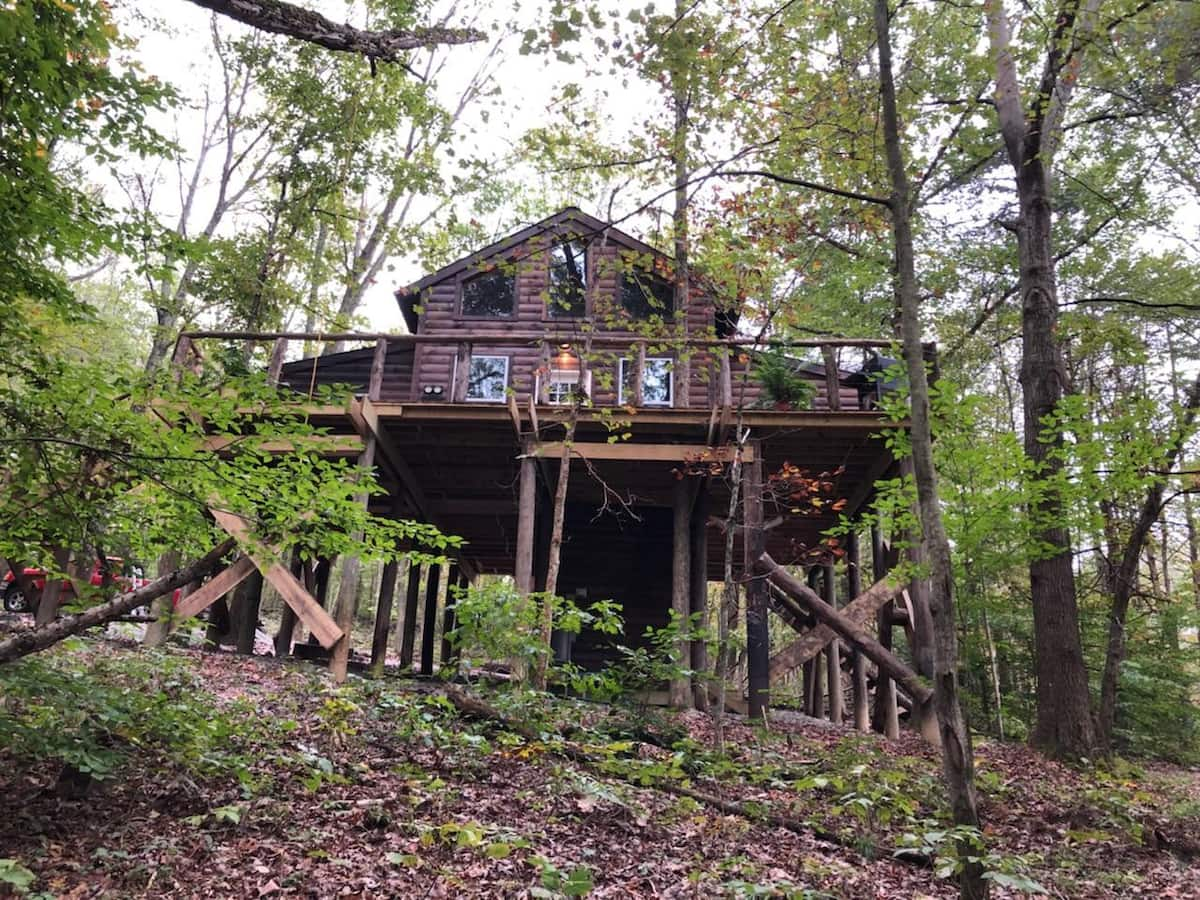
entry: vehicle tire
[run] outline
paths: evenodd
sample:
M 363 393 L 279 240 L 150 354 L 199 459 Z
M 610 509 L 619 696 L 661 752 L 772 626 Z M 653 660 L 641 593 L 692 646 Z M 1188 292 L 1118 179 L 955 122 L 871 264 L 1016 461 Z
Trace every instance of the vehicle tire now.
M 10 582 L 3 592 L 3 607 L 6 612 L 13 613 L 23 613 L 30 612 L 31 608 L 24 591 L 16 582 Z

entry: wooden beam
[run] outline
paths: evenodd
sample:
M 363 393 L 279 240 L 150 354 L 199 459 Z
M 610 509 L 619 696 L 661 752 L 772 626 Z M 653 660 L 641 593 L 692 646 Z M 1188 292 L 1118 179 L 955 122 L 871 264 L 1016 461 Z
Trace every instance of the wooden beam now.
M 526 456 L 520 462 L 518 517 L 517 527 L 514 578 L 517 591 L 523 595 L 527 595 L 533 592 L 534 568 L 533 564 L 537 485 L 536 460 L 530 456 Z
M 709 623 L 708 608 L 708 543 L 706 531 L 709 507 L 709 487 L 707 478 L 699 481 L 689 520 L 690 562 L 689 588 L 690 594 L 690 613 L 697 618 L 702 631 L 707 632 Z M 706 710 L 708 706 L 707 679 L 710 669 L 706 640 L 696 640 L 691 643 L 690 666 L 694 673 L 692 688 L 697 708 Z
M 290 572 L 278 562 L 268 562 L 269 552 L 250 537 L 248 524 L 241 516 L 210 506 L 210 511 L 219 525 L 236 540 L 245 555 L 250 558 L 284 600 L 296 613 L 298 617 L 323 646 L 329 650 L 343 635 L 342 630 Z
M 595 460 L 659 461 L 666 462 L 731 463 L 738 452 L 735 446 L 712 447 L 700 444 L 653 444 L 626 442 L 615 443 L 584 441 L 574 441 L 571 445 L 572 455 Z M 536 452 L 538 456 L 557 458 L 561 456 L 563 446 L 562 442 L 548 442 L 537 445 Z M 753 462 L 755 458 L 755 449 L 747 445 L 742 454 L 743 463 Z
M 890 738 L 899 737 L 899 722 L 895 682 L 880 668 L 877 678 L 875 693 L 875 704 L 872 723 L 874 728 Z M 874 576 L 878 580 L 885 577 L 890 568 L 887 559 L 881 526 L 876 524 L 871 527 L 872 555 Z M 877 611 L 876 621 L 880 644 L 890 651 L 892 644 L 892 611 L 895 603 L 889 602 Z
M 766 577 L 778 587 L 811 609 L 816 617 L 851 644 L 858 647 L 884 672 L 905 688 L 916 701 L 923 704 L 932 699 L 932 690 L 924 680 L 871 636 L 864 628 L 827 604 L 818 594 L 802 582 L 790 575 L 765 552 L 756 558 L 755 571 Z
M 211 452 L 226 454 L 238 449 L 243 449 L 279 455 L 293 453 L 303 450 L 313 450 L 327 456 L 345 457 L 357 455 L 363 451 L 363 438 L 355 435 L 315 435 L 302 438 L 297 441 L 284 440 L 260 441 L 253 435 L 241 436 L 211 436 L 204 438 L 200 449 Z
M 828 344 L 823 344 L 820 349 L 823 358 L 827 395 L 827 404 L 830 410 L 837 411 L 841 410 L 840 393 L 840 383 L 835 348 Z
M 455 611 L 456 598 L 453 591 L 463 586 L 461 571 L 456 563 L 451 563 L 446 580 L 446 597 L 443 616 L 441 648 L 440 649 L 440 660 L 443 667 L 447 667 L 455 664 L 454 648 L 449 636 L 456 626 Z
M 235 588 L 255 570 L 255 564 L 248 556 L 242 555 L 232 564 L 214 576 L 185 598 L 174 610 L 174 617 L 178 619 L 186 619 L 197 615 L 217 600 Z

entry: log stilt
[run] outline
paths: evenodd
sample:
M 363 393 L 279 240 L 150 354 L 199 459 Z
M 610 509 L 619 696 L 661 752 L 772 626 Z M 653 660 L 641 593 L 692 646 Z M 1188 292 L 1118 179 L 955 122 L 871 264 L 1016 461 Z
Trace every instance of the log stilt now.
M 357 555 L 347 555 L 343 561 L 335 615 L 336 624 L 343 634 L 332 649 L 329 666 L 334 682 L 339 685 L 344 682 L 348 675 L 349 658 L 352 651 L 352 632 L 357 609 L 361 564 Z
M 691 568 L 690 555 L 691 545 L 690 534 L 692 485 L 687 479 L 681 478 L 675 482 L 673 498 L 672 583 L 671 603 L 675 621 L 679 628 L 685 628 L 690 614 L 691 601 L 690 580 Z M 672 708 L 681 709 L 691 705 L 690 678 L 683 676 L 671 679 L 669 686 L 669 701 Z M 690 641 L 680 637 L 675 649 L 675 656 L 681 666 L 690 666 Z
M 280 658 L 290 654 L 298 617 L 290 605 L 284 603 L 281 611 L 280 626 L 273 640 L 275 657 Z M 312 593 L 314 588 L 315 581 L 312 567 L 302 560 L 298 551 L 294 551 L 290 569 L 293 576 L 303 583 L 306 590 Z
M 385 565 L 383 570 L 377 604 L 371 652 L 370 673 L 377 678 L 383 674 L 386 660 L 388 639 L 391 623 L 393 602 L 400 561 L 390 559 Z
M 237 653 L 244 655 L 254 655 L 255 640 L 264 582 L 263 574 L 255 567 L 247 578 L 235 589 L 233 606 L 231 610 L 231 619 L 234 626 L 234 634 Z
M 442 637 L 440 651 L 440 660 L 443 667 L 452 667 L 455 663 L 454 648 L 449 636 L 456 626 L 455 613 L 455 590 L 462 588 L 464 577 L 458 564 L 453 562 L 448 570 L 446 582 L 446 596 L 442 627 Z
M 702 632 L 707 633 L 709 625 L 708 608 L 708 546 L 706 529 L 709 509 L 709 498 L 707 481 L 700 484 L 692 507 L 690 523 L 690 612 L 696 619 Z M 707 676 L 710 668 L 707 644 L 705 640 L 692 641 L 691 668 L 696 673 L 693 679 L 693 700 L 697 709 L 708 710 Z
M 855 729 L 864 732 L 869 731 L 871 726 L 868 694 L 867 661 L 861 650 L 854 648 L 852 652 L 852 691 Z M 848 595 L 853 598 L 858 597 L 862 591 L 862 583 L 860 563 L 859 533 L 855 530 L 851 530 L 847 537 L 846 550 Z
M 517 589 L 523 596 L 533 592 L 534 584 L 534 556 L 537 479 L 537 461 L 532 455 L 526 455 L 520 462 L 517 535 L 514 580 Z
M 415 638 L 416 634 L 422 569 L 421 565 L 411 561 L 408 570 L 408 577 L 406 599 L 402 629 L 402 633 L 400 653 L 400 666 L 401 670 L 411 669 L 413 665 Z
M 745 613 L 747 640 L 749 697 L 749 715 L 751 719 L 765 719 L 769 705 L 769 665 L 768 594 L 765 580 L 755 571 L 754 563 L 765 550 L 765 534 L 763 528 L 763 505 L 762 456 L 760 442 L 751 440 L 746 443 L 752 454 L 752 459 L 743 465 L 743 521 L 744 579 L 746 587 L 746 609 Z
M 875 704 L 872 724 L 874 729 L 890 738 L 899 737 L 899 716 L 895 685 L 891 678 L 881 669 L 878 674 L 875 693 Z M 880 526 L 876 524 L 871 529 L 873 569 L 876 581 L 886 577 L 889 567 L 885 555 L 884 542 Z M 887 650 L 892 648 L 891 632 L 894 601 L 889 601 L 877 613 L 878 642 Z
M 421 674 L 427 677 L 433 675 L 435 639 L 437 624 L 438 598 L 441 568 L 437 563 L 429 566 L 428 572 L 424 605 L 424 615 L 422 627 L 421 656 Z
M 840 643 L 835 637 L 826 650 L 827 676 L 829 699 L 828 712 L 830 721 L 840 725 L 844 718 L 844 697 L 842 689 Z M 836 574 L 834 564 L 825 564 L 823 568 L 823 600 L 833 608 L 837 609 Z

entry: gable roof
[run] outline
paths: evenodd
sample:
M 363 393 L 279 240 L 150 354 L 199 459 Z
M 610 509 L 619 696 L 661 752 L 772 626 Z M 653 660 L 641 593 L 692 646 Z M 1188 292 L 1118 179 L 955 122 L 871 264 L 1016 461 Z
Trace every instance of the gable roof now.
M 617 229 L 608 223 L 571 206 L 443 267 L 413 283 L 397 290 L 395 294 L 409 331 L 415 333 L 418 325 L 416 309 L 421 291 L 434 284 L 454 276 L 542 234 L 569 232 L 579 236 L 600 237 L 632 251 L 670 259 L 669 255 Z

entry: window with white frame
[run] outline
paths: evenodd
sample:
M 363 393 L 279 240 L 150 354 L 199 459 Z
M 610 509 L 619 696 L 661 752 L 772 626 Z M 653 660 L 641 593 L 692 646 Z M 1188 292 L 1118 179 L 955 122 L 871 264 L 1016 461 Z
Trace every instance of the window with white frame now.
M 590 393 L 591 385 L 591 371 L 581 373 L 578 368 L 559 369 L 551 368 L 546 375 L 546 401 L 553 405 L 572 405 L 580 396 Z
M 642 379 L 642 403 L 647 406 L 671 406 L 673 401 L 672 374 L 672 360 L 668 358 L 653 358 L 647 357 L 643 368 Z M 619 393 L 618 402 L 622 405 L 633 401 L 633 383 L 634 361 L 628 358 L 622 358 L 619 362 Z
M 474 355 L 470 358 L 467 382 L 466 399 L 470 401 L 491 402 L 503 402 L 506 397 L 509 369 L 509 360 L 508 356 Z

